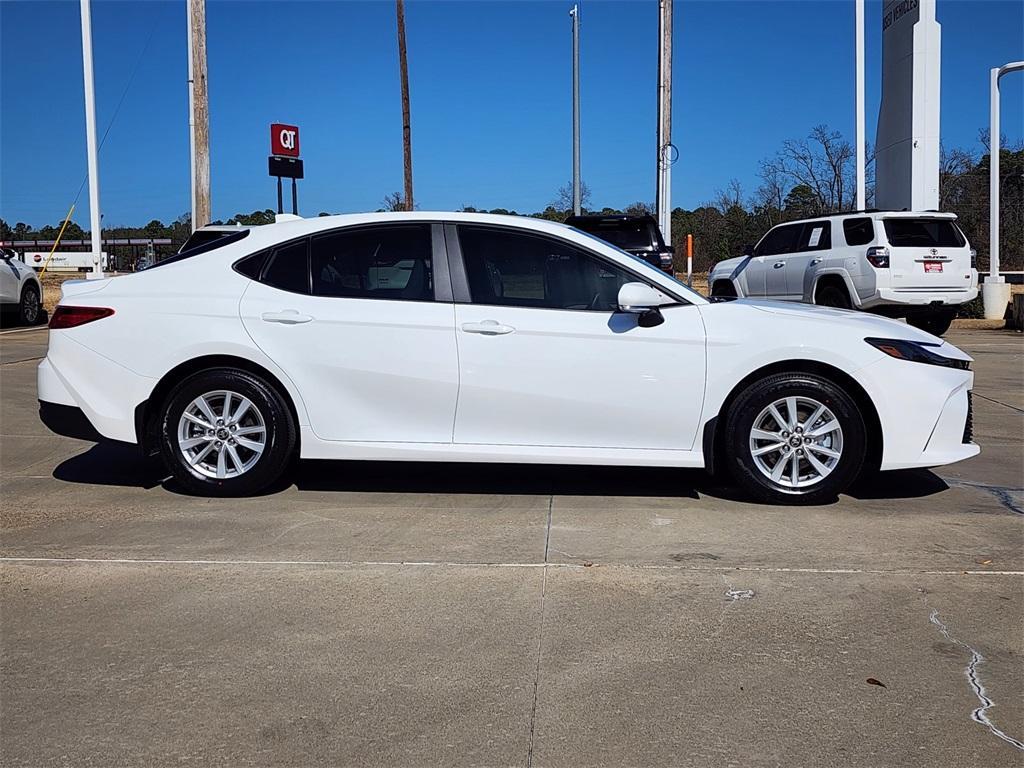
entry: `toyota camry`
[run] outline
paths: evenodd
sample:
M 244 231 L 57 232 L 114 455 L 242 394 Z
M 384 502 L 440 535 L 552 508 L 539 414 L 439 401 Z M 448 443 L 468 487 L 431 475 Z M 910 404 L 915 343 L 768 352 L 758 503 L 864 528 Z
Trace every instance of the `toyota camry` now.
M 67 283 L 51 320 L 49 351 L 37 370 L 41 417 L 57 433 L 133 443 L 163 459 L 169 473 L 189 492 L 213 495 L 255 494 L 281 478 L 295 458 L 624 465 L 725 469 L 755 499 L 778 503 L 817 503 L 833 498 L 865 471 L 937 466 L 978 454 L 971 436 L 971 358 L 937 337 L 885 318 L 833 309 L 751 300 L 709 301 L 658 269 L 593 236 L 564 225 L 526 218 L 467 213 L 408 212 L 335 216 L 227 230 L 188 243 L 179 254 L 135 275 Z

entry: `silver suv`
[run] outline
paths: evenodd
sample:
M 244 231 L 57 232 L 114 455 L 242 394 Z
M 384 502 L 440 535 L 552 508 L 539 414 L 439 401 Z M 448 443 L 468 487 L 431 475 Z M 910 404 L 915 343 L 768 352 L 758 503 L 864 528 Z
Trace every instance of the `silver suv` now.
M 893 317 L 905 317 L 908 323 L 938 336 L 947 331 L 959 305 L 974 299 L 979 291 L 975 255 L 952 214 L 933 212 L 895 212 L 867 211 L 785 223 L 772 228 L 746 256 L 725 260 L 715 265 L 708 277 L 712 296 L 760 297 L 809 303 L 840 308 L 865 310 Z

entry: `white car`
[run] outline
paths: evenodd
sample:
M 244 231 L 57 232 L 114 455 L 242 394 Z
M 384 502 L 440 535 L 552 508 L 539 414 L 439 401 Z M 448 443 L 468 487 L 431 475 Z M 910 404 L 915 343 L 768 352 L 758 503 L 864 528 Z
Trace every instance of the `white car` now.
M 938 336 L 947 331 L 959 305 L 972 300 L 978 295 L 978 276 L 974 254 L 952 214 L 932 212 L 860 212 L 785 223 L 772 228 L 748 255 L 716 263 L 708 278 L 712 296 L 764 297 L 849 309 L 859 309 L 894 317 L 906 317 L 907 322 Z
M 971 358 L 938 338 L 884 318 L 782 303 L 750 301 L 711 302 L 656 268 L 590 235 L 563 225 L 534 219 L 469 213 L 402 212 L 321 217 L 243 229 L 128 276 L 67 283 L 52 320 L 48 354 L 37 370 L 42 420 L 60 434 L 92 434 L 159 452 L 171 474 L 189 492 L 214 495 L 255 493 L 275 482 L 294 458 L 539 463 L 727 468 L 756 499 L 807 504 L 833 498 L 869 466 L 891 469 L 945 465 L 979 453 L 970 436 Z
M 4 247 L 0 252 L 0 309 L 16 311 L 20 324 L 30 326 L 40 322 L 42 307 L 42 287 L 39 279 L 34 270 L 19 259 L 15 251 Z

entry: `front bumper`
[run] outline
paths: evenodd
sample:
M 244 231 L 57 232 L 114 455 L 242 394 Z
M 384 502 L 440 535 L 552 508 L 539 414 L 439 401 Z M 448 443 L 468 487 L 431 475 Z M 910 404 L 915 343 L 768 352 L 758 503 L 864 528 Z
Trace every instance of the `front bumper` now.
M 980 453 L 980 447 L 972 441 L 968 429 L 970 418 L 970 392 L 973 386 L 973 373 L 968 370 L 940 367 L 886 357 L 857 371 L 857 377 L 875 405 L 881 426 L 883 447 L 881 470 L 891 470 L 940 466 L 964 460 Z

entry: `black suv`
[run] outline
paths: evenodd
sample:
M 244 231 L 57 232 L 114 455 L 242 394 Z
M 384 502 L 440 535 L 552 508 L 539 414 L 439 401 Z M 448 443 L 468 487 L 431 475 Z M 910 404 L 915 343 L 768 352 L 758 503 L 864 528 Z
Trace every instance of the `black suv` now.
M 664 243 L 658 224 L 654 217 L 649 215 L 636 216 L 626 215 L 583 215 L 570 216 L 565 220 L 566 224 L 593 235 L 634 255 L 669 274 L 673 273 L 673 257 L 674 249 Z

